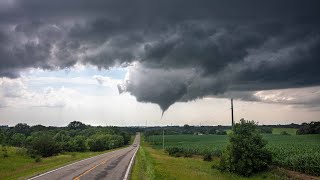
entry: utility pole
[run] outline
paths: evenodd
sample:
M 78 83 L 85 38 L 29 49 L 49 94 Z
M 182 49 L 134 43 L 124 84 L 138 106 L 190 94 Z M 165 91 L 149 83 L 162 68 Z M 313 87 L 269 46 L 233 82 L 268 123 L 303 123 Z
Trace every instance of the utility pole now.
M 164 150 L 164 128 L 163 130 L 163 152 Z
M 234 121 L 233 108 L 233 98 L 231 98 L 231 112 L 232 122 L 232 126 L 234 126 Z

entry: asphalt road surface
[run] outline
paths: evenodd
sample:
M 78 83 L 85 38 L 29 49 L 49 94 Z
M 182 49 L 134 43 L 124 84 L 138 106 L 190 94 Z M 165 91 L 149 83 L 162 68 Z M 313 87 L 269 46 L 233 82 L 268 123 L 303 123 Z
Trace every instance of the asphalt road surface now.
M 48 172 L 34 177 L 29 179 L 40 180 L 62 180 L 66 179 L 67 180 L 71 179 L 78 180 L 82 179 L 87 180 L 98 180 L 103 179 L 116 180 L 120 179 L 123 180 L 127 171 L 129 163 L 135 152 L 138 148 L 140 143 L 140 136 L 141 135 L 137 134 L 134 141 L 133 145 L 129 146 L 129 147 L 114 151 L 103 154 L 68 165 Z

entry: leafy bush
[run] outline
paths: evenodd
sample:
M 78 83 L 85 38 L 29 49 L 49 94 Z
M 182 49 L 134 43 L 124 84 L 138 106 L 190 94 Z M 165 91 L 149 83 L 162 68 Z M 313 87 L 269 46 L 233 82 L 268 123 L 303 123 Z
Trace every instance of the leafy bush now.
M 203 160 L 206 161 L 212 161 L 212 157 L 211 153 L 206 153 L 205 155 L 204 153 Z
M 21 156 L 25 156 L 28 155 L 27 150 L 26 148 L 16 148 L 16 154 Z
M 191 157 L 196 153 L 192 150 L 194 149 L 189 148 L 173 147 L 168 147 L 164 150 L 169 153 L 170 156 L 177 157 Z
M 42 161 L 41 156 L 36 156 L 35 158 L 35 162 L 41 162 Z
M 282 135 L 291 135 L 285 131 L 283 131 L 279 134 Z
M 213 157 L 214 156 L 219 157 L 223 154 L 222 153 L 220 149 L 217 149 L 215 150 L 211 153 Z
M 2 157 L 5 158 L 9 157 L 7 147 L 6 146 L 2 146 Z
M 170 147 L 165 149 L 166 151 L 167 152 L 168 152 L 170 156 L 179 157 L 181 157 L 183 153 L 183 149 L 182 148 L 174 147 Z
M 184 157 L 192 157 L 194 153 L 192 150 L 193 149 L 184 149 L 184 151 L 182 153 Z
M 219 130 L 215 133 L 218 135 L 227 135 L 227 132 L 224 130 Z
M 191 157 L 194 155 L 206 156 L 206 155 L 210 154 L 211 156 L 212 157 L 217 156 L 215 157 L 220 157 L 221 155 L 221 150 L 219 149 L 215 149 L 213 150 L 209 149 L 205 149 L 194 147 L 188 147 L 180 146 L 182 147 L 176 146 L 167 146 L 165 150 L 170 156 L 177 157 Z
M 265 147 L 267 143 L 262 137 L 257 129 L 257 125 L 252 121 L 247 121 L 241 118 L 240 123 L 235 124 L 233 128 L 233 132 L 229 136 L 229 143 L 226 149 L 223 151 L 220 163 L 220 170 L 224 171 L 233 172 L 245 176 L 249 176 L 257 172 L 267 169 L 272 160 L 271 152 L 268 151 Z

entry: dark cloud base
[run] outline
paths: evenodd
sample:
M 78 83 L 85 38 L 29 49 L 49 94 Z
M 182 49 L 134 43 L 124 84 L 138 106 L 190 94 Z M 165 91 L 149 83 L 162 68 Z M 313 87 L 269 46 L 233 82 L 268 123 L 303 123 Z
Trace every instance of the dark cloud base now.
M 213 95 L 220 96 L 229 92 L 238 92 L 246 97 L 251 97 L 244 94 L 259 90 L 291 88 L 316 86 L 320 85 L 320 60 L 320 24 L 319 1 L 313 1 L 285 0 L 281 1 L 271 0 L 258 2 L 254 0 L 245 1 L 231 0 L 226 1 L 206 0 L 199 2 L 188 0 L 137 0 L 133 1 L 119 0 L 96 1 L 76 0 L 67 1 L 19 0 L 1 2 L 0 11 L 0 77 L 18 78 L 21 71 L 31 68 L 39 68 L 49 70 L 63 69 L 73 66 L 78 63 L 94 65 L 100 68 L 107 69 L 114 66 L 138 64 L 130 69 L 130 78 L 121 86 L 121 91 L 127 91 L 136 97 L 138 101 L 157 103 L 165 112 L 175 101 L 183 102 Z

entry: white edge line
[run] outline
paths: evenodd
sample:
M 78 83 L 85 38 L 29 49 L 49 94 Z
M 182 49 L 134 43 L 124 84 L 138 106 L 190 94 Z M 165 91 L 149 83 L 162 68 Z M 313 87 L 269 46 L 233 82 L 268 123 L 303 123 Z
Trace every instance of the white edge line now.
M 78 163 L 82 162 L 83 161 L 98 157 L 106 154 L 111 152 L 115 152 L 116 151 L 111 151 L 109 152 L 108 152 L 95 156 L 88 158 L 78 161 L 75 162 L 61 167 L 50 171 L 44 173 L 30 178 L 28 178 L 28 180 L 32 180 L 40 177 L 53 172 L 64 168 L 75 164 Z M 120 150 L 123 148 L 119 149 Z
M 123 180 L 127 180 L 131 169 L 133 165 L 133 161 L 138 150 L 139 150 L 140 144 L 137 148 L 137 149 L 133 155 L 128 166 L 126 173 L 123 179 Z

